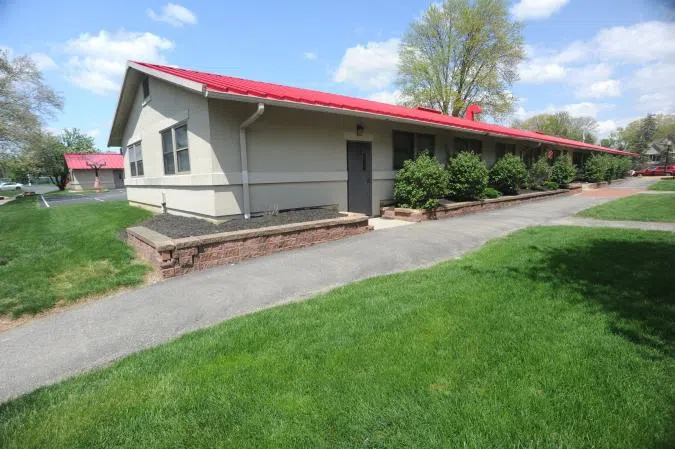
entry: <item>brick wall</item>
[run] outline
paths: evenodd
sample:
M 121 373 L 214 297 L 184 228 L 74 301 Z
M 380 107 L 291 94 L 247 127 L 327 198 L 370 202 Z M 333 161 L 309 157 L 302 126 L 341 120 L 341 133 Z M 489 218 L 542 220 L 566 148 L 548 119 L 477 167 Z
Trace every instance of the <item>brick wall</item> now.
M 372 229 L 368 225 L 367 219 L 360 222 L 335 224 L 307 229 L 296 230 L 268 235 L 245 237 L 234 240 L 206 243 L 197 243 L 193 245 L 183 246 L 170 250 L 158 251 L 151 245 L 131 234 L 128 235 L 128 242 L 137 249 L 142 257 L 149 262 L 158 267 L 163 277 L 168 278 L 195 271 L 203 270 L 219 265 L 232 263 L 255 257 L 262 256 L 290 249 L 306 247 L 314 244 L 326 242 L 364 233 Z

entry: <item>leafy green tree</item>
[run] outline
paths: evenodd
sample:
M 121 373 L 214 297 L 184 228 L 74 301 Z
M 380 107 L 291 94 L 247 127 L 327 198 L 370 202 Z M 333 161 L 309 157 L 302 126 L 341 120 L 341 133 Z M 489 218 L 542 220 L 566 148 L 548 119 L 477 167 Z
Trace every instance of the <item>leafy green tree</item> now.
M 73 128 L 69 129 L 64 129 L 59 138 L 62 144 L 69 153 L 92 153 L 97 152 L 94 138 L 82 133 L 78 128 Z
M 642 153 L 648 149 L 650 144 L 675 134 L 675 115 L 671 114 L 649 114 L 648 116 L 635 120 L 622 128 L 618 128 L 615 133 L 611 134 L 609 138 L 614 138 L 616 145 L 611 148 L 625 149 Z
M 448 193 L 448 186 L 449 178 L 448 174 L 438 161 L 427 152 L 422 152 L 415 160 L 406 160 L 402 169 L 397 172 L 394 187 L 394 196 L 396 203 L 399 207 L 422 209 L 431 209 L 437 206 L 439 199 L 444 198 Z
M 424 106 L 437 109 L 448 115 L 461 116 L 469 104 L 475 103 L 480 105 L 486 113 L 494 117 L 500 117 L 512 112 L 515 100 L 508 89 L 518 79 L 517 66 L 524 58 L 523 36 L 521 24 L 510 19 L 507 5 L 504 0 L 444 0 L 441 4 L 433 3 L 420 18 L 412 23 L 400 46 L 400 61 L 398 71 L 398 83 L 401 88 L 404 103 L 410 106 Z
M 31 161 L 32 165 L 39 174 L 50 178 L 51 182 L 57 186 L 60 190 L 64 190 L 69 180 L 69 171 L 65 162 L 64 154 L 69 153 L 94 153 L 94 139 L 81 133 L 78 129 L 74 128 L 69 130 L 64 130 L 60 136 L 56 136 L 46 133 L 40 134 L 34 137 L 26 151 L 21 154 Z
M 42 76 L 32 59 L 26 55 L 11 59 L 8 50 L 0 50 L 0 153 L 18 153 L 23 147 L 32 143 L 36 135 L 40 134 L 44 120 L 54 116 L 55 112 L 61 110 L 63 106 L 63 99 L 44 83 Z
M 590 143 L 594 143 L 597 139 L 597 121 L 591 117 L 575 117 L 566 112 L 559 112 L 551 114 L 539 114 L 525 120 L 513 120 L 512 127 L 541 132 L 547 134 Z

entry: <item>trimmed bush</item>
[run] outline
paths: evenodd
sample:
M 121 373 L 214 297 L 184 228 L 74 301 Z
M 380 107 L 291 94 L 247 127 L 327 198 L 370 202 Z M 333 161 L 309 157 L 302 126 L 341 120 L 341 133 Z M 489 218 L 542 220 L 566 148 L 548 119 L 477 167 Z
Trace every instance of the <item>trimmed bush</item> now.
M 398 207 L 421 209 L 431 209 L 437 206 L 439 199 L 444 198 L 448 193 L 449 176 L 447 172 L 437 160 L 426 152 L 419 155 L 415 160 L 409 160 L 405 161 L 402 169 L 397 172 L 394 187 L 394 197 Z
M 487 167 L 478 155 L 471 152 L 462 152 L 449 160 L 446 170 L 449 175 L 449 194 L 451 199 L 461 201 L 481 199 L 488 185 L 489 176 Z
M 498 198 L 502 195 L 501 194 L 497 189 L 491 187 L 487 187 L 483 193 L 483 198 L 488 199 L 493 199 Z
M 544 188 L 548 190 L 556 190 L 560 188 L 559 184 L 554 181 L 550 180 L 545 182 L 544 181 L 543 188 Z
M 571 158 L 566 154 L 561 154 L 555 161 L 551 169 L 551 173 L 550 180 L 559 185 L 565 187 L 571 182 L 573 181 L 576 175 L 576 169 L 572 162 Z
M 507 154 L 499 159 L 492 168 L 489 173 L 489 179 L 490 185 L 502 193 L 508 195 L 514 195 L 518 193 L 518 189 L 527 181 L 527 168 L 520 158 L 512 154 Z
M 530 187 L 537 189 L 541 188 L 545 182 L 550 179 L 551 171 L 547 158 L 545 156 L 541 156 L 530 168 L 528 174 Z
M 610 172 L 608 162 L 606 155 L 596 154 L 592 154 L 586 161 L 584 166 L 585 176 L 587 181 L 596 183 L 609 180 L 606 178 Z

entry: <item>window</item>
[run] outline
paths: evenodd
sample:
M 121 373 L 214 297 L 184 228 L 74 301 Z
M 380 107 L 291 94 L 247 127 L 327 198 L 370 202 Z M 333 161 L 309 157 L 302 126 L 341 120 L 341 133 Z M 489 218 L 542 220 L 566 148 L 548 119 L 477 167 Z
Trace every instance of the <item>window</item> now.
M 186 172 L 190 171 L 190 167 L 187 128 L 187 124 L 182 124 L 161 132 L 164 167 L 164 173 L 168 175 L 178 172 Z
M 145 76 L 147 77 L 144 77 L 142 83 L 143 99 L 146 100 L 148 99 L 150 95 L 149 84 L 149 77 Z
M 482 141 L 474 139 L 457 138 L 456 137 L 454 141 L 455 145 L 455 152 L 469 151 L 478 154 L 482 154 Z
M 496 158 L 499 159 L 503 157 L 507 154 L 514 154 L 515 156 L 516 149 L 516 145 L 514 144 L 510 144 L 498 142 L 495 145 Z
M 144 176 L 143 162 L 141 142 L 139 141 L 127 147 L 127 152 L 129 156 L 130 170 L 131 176 Z
M 572 157 L 572 163 L 578 167 L 580 167 L 584 165 L 584 156 L 582 152 L 580 151 L 574 151 Z
M 397 131 L 393 131 L 394 170 L 398 170 L 402 168 L 403 164 L 406 160 L 413 159 L 422 151 L 427 151 L 433 155 L 435 144 L 435 136 L 428 134 L 419 134 Z
M 170 129 L 161 133 L 163 154 L 164 168 L 164 172 L 166 175 L 175 174 L 175 168 L 173 147 L 173 143 L 172 130 Z

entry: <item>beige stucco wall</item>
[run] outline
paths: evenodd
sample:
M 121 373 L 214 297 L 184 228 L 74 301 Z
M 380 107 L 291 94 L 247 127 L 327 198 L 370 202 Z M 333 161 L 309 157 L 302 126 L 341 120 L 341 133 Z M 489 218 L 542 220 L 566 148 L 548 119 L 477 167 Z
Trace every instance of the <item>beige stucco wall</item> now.
M 144 176 L 131 177 L 129 166 L 129 155 L 125 153 L 125 181 L 128 199 L 132 202 L 156 206 L 160 206 L 163 193 L 169 207 L 177 211 L 187 211 L 211 216 L 216 214 L 212 184 L 214 184 L 208 108 L 207 100 L 202 96 L 154 78 L 150 78 L 150 99 L 144 103 L 140 85 L 125 129 L 123 140 L 125 146 L 141 141 L 143 157 Z M 164 176 L 162 147 L 160 132 L 185 121 L 188 127 L 188 135 L 190 166 L 189 172 L 168 176 Z
M 71 179 L 68 188 L 74 190 L 93 189 L 95 184 L 95 174 L 94 170 L 71 170 Z M 99 169 L 99 175 L 100 187 L 108 189 L 115 187 L 113 170 Z
M 347 211 L 347 140 L 359 140 L 372 142 L 372 214 L 377 215 L 382 204 L 392 200 L 394 179 L 392 138 L 393 130 L 432 134 L 436 137 L 436 156 L 442 164 L 456 152 L 454 138 L 459 137 L 483 140 L 482 157 L 490 167 L 496 160 L 495 146 L 496 142 L 515 143 L 518 154 L 525 144 L 516 140 L 494 138 L 475 133 L 457 132 L 439 128 L 395 123 L 390 121 L 358 118 L 339 114 L 303 110 L 267 105 L 261 118 L 247 129 L 251 210 L 256 213 L 275 207 L 282 209 L 332 205 Z M 145 176 L 129 177 L 128 154 L 126 158 L 126 181 L 129 201 L 158 207 L 164 197 L 170 211 L 217 217 L 240 215 L 243 211 L 239 141 L 239 125 L 256 110 L 256 104 L 209 98 L 168 84 L 160 80 L 150 79 L 151 100 L 144 106 L 140 86 L 124 135 L 124 144 L 142 141 Z M 191 173 L 164 177 L 160 131 L 183 121 L 188 123 Z M 363 136 L 356 136 L 357 123 L 364 126 Z

